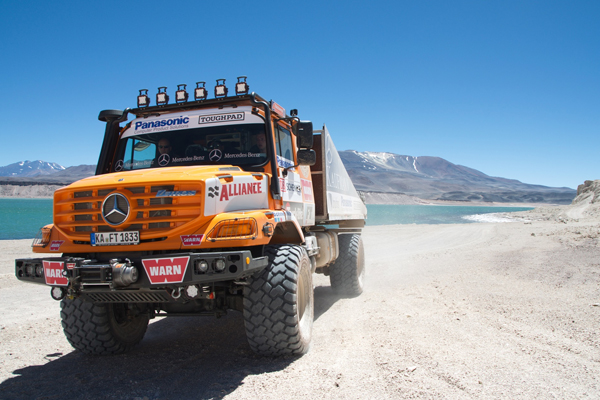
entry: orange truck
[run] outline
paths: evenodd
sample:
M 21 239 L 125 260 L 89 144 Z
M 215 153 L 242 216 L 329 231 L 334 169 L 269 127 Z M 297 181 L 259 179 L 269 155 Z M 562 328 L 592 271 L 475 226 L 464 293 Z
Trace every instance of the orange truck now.
M 211 100 L 204 82 L 197 82 L 192 101 L 184 85 L 179 85 L 172 103 L 164 86 L 159 89 L 153 106 L 145 89 L 140 91 L 135 109 L 100 111 L 99 120 L 107 123 L 95 175 L 57 190 L 54 195 L 53 224 L 43 226 L 32 244 L 33 253 L 46 253 L 42 258 L 16 259 L 15 274 L 20 281 L 49 285 L 53 299 L 60 300 L 63 331 L 74 348 L 88 354 L 112 354 L 126 352 L 142 340 L 150 319 L 157 317 L 214 315 L 218 317 L 232 310 L 243 313 L 247 338 L 252 351 L 266 355 L 304 354 L 310 348 L 314 311 L 313 272 L 328 275 L 334 291 L 345 298 L 362 294 L 365 266 L 361 232 L 366 220 L 366 207 L 356 191 L 342 163 L 327 129 L 313 131 L 312 122 L 299 120 L 296 109 L 289 112 L 276 103 L 249 92 L 245 77 L 239 77 L 234 96 L 229 96 L 224 80 L 218 80 Z

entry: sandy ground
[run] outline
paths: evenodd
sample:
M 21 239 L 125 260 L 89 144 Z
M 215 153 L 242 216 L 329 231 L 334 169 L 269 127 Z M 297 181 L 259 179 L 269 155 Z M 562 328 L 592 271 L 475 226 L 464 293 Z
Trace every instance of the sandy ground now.
M 13 258 L 29 256 L 29 241 L 0 241 L 0 300 L 4 310 L 0 319 L 0 399 L 116 398 L 145 399 L 211 398 L 246 399 L 407 399 L 569 399 L 600 398 L 600 219 L 573 207 L 566 211 L 554 207 L 521 214 L 521 222 L 450 225 L 406 225 L 367 227 L 364 232 L 368 279 L 365 293 L 356 299 L 339 299 L 332 294 L 327 277 L 315 276 L 316 317 L 311 352 L 300 358 L 271 359 L 254 355 L 246 344 L 241 314 L 233 312 L 220 319 L 179 318 L 154 320 L 141 344 L 128 355 L 106 357 L 90 357 L 74 352 L 63 336 L 59 320 L 59 303 L 50 298 L 50 288 L 21 283 L 13 277 Z

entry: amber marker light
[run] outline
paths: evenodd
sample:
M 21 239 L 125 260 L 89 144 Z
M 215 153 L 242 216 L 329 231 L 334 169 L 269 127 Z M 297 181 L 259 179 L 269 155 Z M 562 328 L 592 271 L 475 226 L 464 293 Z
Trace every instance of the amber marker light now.
M 252 218 L 244 218 L 240 219 L 226 220 L 220 222 L 207 234 L 208 240 L 215 241 L 219 240 L 248 239 L 255 239 L 257 232 L 257 222 Z

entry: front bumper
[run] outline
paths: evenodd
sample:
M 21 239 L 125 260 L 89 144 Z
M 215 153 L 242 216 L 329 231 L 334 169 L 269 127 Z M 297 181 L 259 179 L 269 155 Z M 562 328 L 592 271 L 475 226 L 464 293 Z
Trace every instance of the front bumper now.
M 224 252 L 191 252 L 143 257 L 129 260 L 125 258 L 101 262 L 71 257 L 58 257 L 18 259 L 15 262 L 15 274 L 18 280 L 63 288 L 70 293 L 78 294 L 106 293 L 100 297 L 103 302 L 112 302 L 111 297 L 116 302 L 128 301 L 143 302 L 160 302 L 163 297 L 160 293 L 173 293 L 180 288 L 192 285 L 205 286 L 218 282 L 239 280 L 265 268 L 268 263 L 267 257 L 253 258 L 249 250 Z

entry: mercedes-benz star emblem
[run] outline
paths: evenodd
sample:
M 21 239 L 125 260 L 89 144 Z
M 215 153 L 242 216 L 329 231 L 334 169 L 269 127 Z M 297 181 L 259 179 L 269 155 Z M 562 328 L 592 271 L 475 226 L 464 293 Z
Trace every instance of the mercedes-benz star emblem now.
M 123 160 L 118 160 L 115 165 L 115 171 L 120 171 L 123 169 L 124 163 L 123 165 Z
M 130 210 L 129 202 L 125 196 L 119 193 L 113 193 L 106 197 L 103 203 L 102 208 L 102 215 L 104 219 L 108 224 L 113 225 L 117 225 L 121 224 L 126 221 L 129 214 Z
M 170 161 L 170 157 L 169 155 L 165 153 L 166 154 L 161 154 L 158 159 L 158 164 L 161 166 L 166 166 Z
M 220 160 L 222 156 L 222 152 L 218 149 L 214 149 L 210 152 L 209 157 L 210 161 L 212 161 L 216 162 Z

